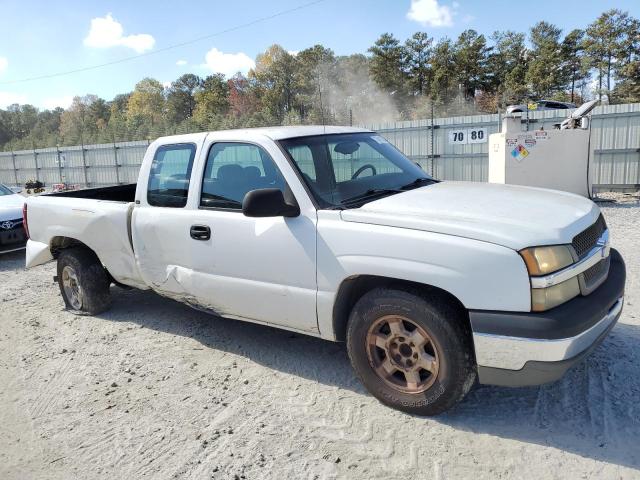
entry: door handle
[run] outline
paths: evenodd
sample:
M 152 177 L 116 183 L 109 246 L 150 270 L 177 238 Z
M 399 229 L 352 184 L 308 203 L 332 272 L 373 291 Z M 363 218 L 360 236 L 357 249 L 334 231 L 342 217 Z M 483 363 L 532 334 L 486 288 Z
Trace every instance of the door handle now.
M 201 240 L 205 241 L 211 239 L 211 231 L 209 226 L 203 225 L 192 225 L 190 229 L 190 237 L 196 240 Z

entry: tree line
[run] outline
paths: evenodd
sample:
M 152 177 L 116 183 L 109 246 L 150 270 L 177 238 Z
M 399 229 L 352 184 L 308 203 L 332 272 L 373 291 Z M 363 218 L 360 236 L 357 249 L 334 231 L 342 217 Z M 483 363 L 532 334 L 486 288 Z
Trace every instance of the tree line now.
M 433 112 L 437 115 L 458 115 L 482 112 L 495 113 L 510 104 L 526 103 L 530 100 L 549 99 L 579 103 L 592 96 L 606 103 L 640 102 L 640 21 L 623 11 L 613 9 L 605 12 L 583 30 L 575 29 L 564 35 L 561 29 L 546 21 L 537 22 L 526 34 L 513 31 L 497 31 L 488 38 L 472 29 L 462 32 L 457 39 L 442 38 L 437 42 L 425 32 L 417 32 L 403 42 L 387 32 L 382 34 L 366 54 L 336 56 L 332 50 L 318 45 L 293 54 L 276 44 L 256 57 L 256 66 L 245 75 L 239 73 L 229 78 L 219 73 L 202 78 L 190 73 L 182 75 L 167 87 L 153 78 L 141 79 L 132 92 L 116 95 L 110 102 L 92 94 L 76 97 L 67 109 L 40 110 L 31 105 L 12 105 L 0 112 L 0 150 L 10 150 L 145 139 L 168 134 L 241 127 L 289 124 L 325 123 L 344 124 L 406 119 L 427 118 Z

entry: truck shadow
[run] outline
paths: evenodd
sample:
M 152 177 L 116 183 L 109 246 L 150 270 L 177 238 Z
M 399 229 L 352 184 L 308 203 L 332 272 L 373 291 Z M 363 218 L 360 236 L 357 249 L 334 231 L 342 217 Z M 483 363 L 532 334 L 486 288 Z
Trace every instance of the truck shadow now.
M 434 421 L 462 431 L 487 434 L 547 446 L 597 460 L 640 469 L 640 450 L 636 447 L 640 433 L 640 377 L 637 372 L 640 361 L 640 326 L 618 324 L 606 340 L 589 359 L 570 370 L 561 381 L 551 385 L 517 389 L 483 386 L 475 387 L 463 402 L 451 412 L 432 419 L 414 417 L 428 429 L 428 423 Z M 362 395 L 369 395 L 354 376 L 344 345 L 264 326 L 211 316 L 150 292 L 116 290 L 113 309 L 99 316 L 110 321 L 133 322 L 146 328 L 194 339 L 206 347 L 243 356 L 263 366 L 324 384 L 350 390 Z

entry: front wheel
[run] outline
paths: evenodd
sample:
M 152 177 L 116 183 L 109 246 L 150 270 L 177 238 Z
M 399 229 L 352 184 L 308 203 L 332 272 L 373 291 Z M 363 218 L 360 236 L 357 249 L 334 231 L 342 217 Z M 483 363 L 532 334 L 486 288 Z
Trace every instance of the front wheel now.
M 57 270 L 57 279 L 66 308 L 73 313 L 93 315 L 103 312 L 111 306 L 110 285 L 110 278 L 95 253 L 85 248 L 70 248 L 62 251 L 58 257 Z
M 356 373 L 367 389 L 384 404 L 409 413 L 421 415 L 435 415 L 450 409 L 463 398 L 474 383 L 476 375 L 470 336 L 461 311 L 436 294 L 432 298 L 409 290 L 379 288 L 366 293 L 355 305 L 350 316 L 347 332 L 347 346 L 350 359 Z

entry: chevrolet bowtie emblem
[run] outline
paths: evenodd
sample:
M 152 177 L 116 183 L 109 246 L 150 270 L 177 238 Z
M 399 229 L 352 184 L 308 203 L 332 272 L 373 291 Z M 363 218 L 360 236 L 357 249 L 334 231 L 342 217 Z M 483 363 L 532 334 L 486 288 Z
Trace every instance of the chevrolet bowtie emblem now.
M 596 245 L 601 248 L 601 249 L 600 253 L 602 258 L 606 258 L 609 254 L 610 249 L 608 236 L 603 236 L 597 241 Z

